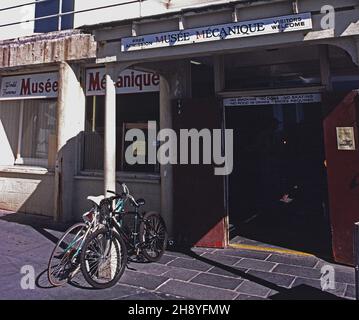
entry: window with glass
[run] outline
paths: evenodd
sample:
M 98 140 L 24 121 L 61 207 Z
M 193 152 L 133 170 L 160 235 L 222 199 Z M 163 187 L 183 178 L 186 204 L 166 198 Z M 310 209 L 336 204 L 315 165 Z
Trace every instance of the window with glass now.
M 44 100 L 38 99 L 36 100 L 27 100 L 5 101 L 0 101 L 0 137 L 3 148 L 3 158 L 2 165 L 22 165 L 39 166 L 49 168 L 54 168 L 56 149 L 56 99 L 48 99 Z
M 159 173 L 159 164 L 148 164 L 147 157 L 148 144 L 150 143 L 158 147 L 157 141 L 148 141 L 148 121 L 155 121 L 159 131 L 159 92 L 148 92 L 146 93 L 117 94 L 116 99 L 117 108 L 116 111 L 116 130 L 117 134 L 116 139 L 116 170 L 126 172 Z M 105 130 L 104 126 L 105 112 L 105 96 L 88 96 L 86 103 L 86 125 L 83 144 L 83 170 L 88 171 L 103 171 L 104 165 L 104 134 Z M 140 129 L 144 133 L 145 141 L 125 141 L 126 134 L 129 129 Z M 146 164 L 128 164 L 124 156 L 127 149 L 133 150 L 133 156 L 139 155 L 144 156 Z
M 74 16 L 70 12 L 74 12 L 74 0 L 50 0 L 42 1 L 36 0 L 40 2 L 36 4 L 35 11 L 35 18 L 42 18 L 35 21 L 34 32 L 41 33 L 63 30 L 72 29 L 73 27 Z M 69 13 L 63 16 L 54 16 L 62 13 Z M 52 16 L 49 18 L 44 18 L 48 16 Z

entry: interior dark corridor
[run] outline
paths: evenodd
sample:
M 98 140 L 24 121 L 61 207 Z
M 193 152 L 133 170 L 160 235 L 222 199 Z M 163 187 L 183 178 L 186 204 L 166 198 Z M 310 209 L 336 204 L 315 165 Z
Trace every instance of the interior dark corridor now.
M 331 250 L 330 227 L 327 206 L 327 186 L 322 121 L 322 112 L 320 102 L 310 104 L 300 104 L 226 107 L 226 129 L 234 129 L 234 169 L 229 178 L 229 221 L 233 227 L 230 236 L 239 236 L 269 244 L 329 257 Z

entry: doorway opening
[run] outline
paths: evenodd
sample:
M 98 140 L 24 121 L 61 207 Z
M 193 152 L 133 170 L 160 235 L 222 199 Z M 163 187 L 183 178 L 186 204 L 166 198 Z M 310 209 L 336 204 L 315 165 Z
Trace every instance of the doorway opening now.
M 323 133 L 323 120 L 321 102 L 311 103 L 273 104 L 268 105 L 258 104 L 253 105 L 225 106 L 225 115 L 226 129 L 234 129 L 234 169 L 228 180 L 228 207 L 230 230 L 230 238 L 234 241 L 253 241 L 298 251 L 302 251 L 326 257 L 331 257 L 330 221 L 329 223 L 326 166 Z

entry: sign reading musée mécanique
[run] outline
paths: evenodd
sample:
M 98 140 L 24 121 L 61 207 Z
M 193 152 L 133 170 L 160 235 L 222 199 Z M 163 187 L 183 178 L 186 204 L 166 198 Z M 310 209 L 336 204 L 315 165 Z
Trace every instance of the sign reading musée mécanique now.
M 165 47 L 170 47 L 189 44 L 231 39 L 246 37 L 263 35 L 312 29 L 312 22 L 311 13 L 300 14 L 276 17 L 218 25 L 168 32 L 133 37 L 123 38 L 121 42 L 121 51 L 125 52 L 145 49 L 149 49 Z
M 152 92 L 159 92 L 160 78 L 159 74 L 150 72 L 146 72 L 128 69 L 126 69 L 119 74 L 115 82 L 116 93 L 119 94 L 137 93 Z M 105 89 L 106 83 L 105 74 L 106 76 L 105 68 L 94 68 L 92 69 L 87 69 L 86 74 L 86 95 L 89 96 L 105 95 Z
M 58 81 L 58 75 L 57 71 L 52 73 L 45 73 L 3 77 L 1 80 L 0 98 L 9 98 L 7 99 L 16 98 L 56 98 L 58 95 L 59 84 Z

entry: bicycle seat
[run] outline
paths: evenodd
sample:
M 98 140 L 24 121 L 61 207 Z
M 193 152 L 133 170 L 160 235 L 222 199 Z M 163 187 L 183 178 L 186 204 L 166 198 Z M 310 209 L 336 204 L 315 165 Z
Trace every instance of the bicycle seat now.
M 98 206 L 99 206 L 101 201 L 105 198 L 103 195 L 99 195 L 101 196 L 88 196 L 87 199 L 92 202 L 96 204 Z
M 139 199 L 136 200 L 136 201 L 138 205 L 138 206 L 142 206 L 145 205 L 145 200 L 141 198 Z

